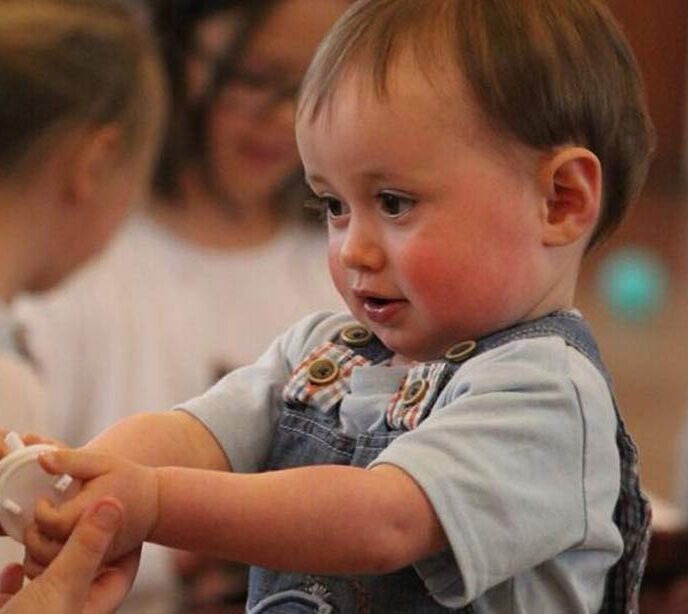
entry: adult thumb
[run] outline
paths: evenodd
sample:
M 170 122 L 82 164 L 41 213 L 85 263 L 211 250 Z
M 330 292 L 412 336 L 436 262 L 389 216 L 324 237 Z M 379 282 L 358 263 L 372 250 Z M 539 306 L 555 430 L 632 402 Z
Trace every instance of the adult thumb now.
M 113 497 L 106 497 L 96 501 L 85 510 L 60 553 L 45 571 L 34 583 L 45 581 L 60 591 L 63 599 L 76 605 L 73 611 L 79 611 L 86 600 L 93 581 L 123 520 L 123 508 L 121 503 Z

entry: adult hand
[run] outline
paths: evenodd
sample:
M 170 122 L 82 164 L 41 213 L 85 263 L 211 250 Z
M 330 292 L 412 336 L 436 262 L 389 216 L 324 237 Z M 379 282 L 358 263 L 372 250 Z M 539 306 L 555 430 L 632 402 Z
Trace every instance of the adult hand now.
M 101 564 L 122 522 L 123 510 L 121 503 L 111 496 L 100 499 L 87 508 L 60 553 L 42 575 L 22 589 L 23 571 L 20 565 L 9 565 L 0 574 L 0 614 L 32 614 L 39 612 L 54 614 L 74 614 L 80 612 L 87 614 L 102 614 L 115 611 L 127 594 L 135 577 L 139 559 L 140 549 L 121 559 L 113 565 L 101 570 Z
M 26 548 L 25 573 L 30 579 L 38 576 L 54 559 L 60 551 L 60 544 L 68 538 L 85 509 L 105 496 L 114 496 L 123 506 L 123 522 L 112 543 L 105 562 L 109 563 L 142 546 L 157 522 L 158 510 L 158 474 L 155 468 L 134 463 L 122 457 L 82 449 L 53 451 L 39 456 L 40 465 L 51 474 L 59 475 L 65 473 L 82 481 L 82 489 L 72 498 L 64 501 L 57 507 L 47 499 L 39 499 L 34 510 L 34 523 L 24 532 L 24 544 Z

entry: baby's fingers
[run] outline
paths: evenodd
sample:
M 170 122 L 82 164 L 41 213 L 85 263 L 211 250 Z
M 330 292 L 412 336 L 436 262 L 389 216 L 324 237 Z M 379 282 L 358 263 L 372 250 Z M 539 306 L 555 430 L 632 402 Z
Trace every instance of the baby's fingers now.
M 41 436 L 35 433 L 28 433 L 22 437 L 23 441 L 26 445 L 49 444 L 59 448 L 67 448 L 68 446 L 64 443 L 56 439 L 47 437 Z
M 32 580 L 38 577 L 45 571 L 46 567 L 42 565 L 33 559 L 27 552 L 23 563 L 24 574 L 28 579 Z
M 4 457 L 10 452 L 9 448 L 5 442 L 5 438 L 9 433 L 11 431 L 4 429 L 0 428 L 0 458 Z
M 89 480 L 108 472 L 112 467 L 112 461 L 111 457 L 103 454 L 81 450 L 62 449 L 44 453 L 39 456 L 39 461 L 42 467 L 51 474 L 68 474 L 75 478 L 83 480 Z
M 48 499 L 40 499 L 37 503 L 34 510 L 34 520 L 39 532 L 50 539 L 58 541 L 65 541 L 70 535 L 80 516 L 82 511 L 87 504 L 81 502 L 79 496 L 60 505 L 59 508 L 54 506 Z
M 37 563 L 43 566 L 48 566 L 59 553 L 64 543 L 51 539 L 39 531 L 36 525 L 30 525 L 25 531 L 23 537 L 25 548 L 26 546 L 27 555 Z

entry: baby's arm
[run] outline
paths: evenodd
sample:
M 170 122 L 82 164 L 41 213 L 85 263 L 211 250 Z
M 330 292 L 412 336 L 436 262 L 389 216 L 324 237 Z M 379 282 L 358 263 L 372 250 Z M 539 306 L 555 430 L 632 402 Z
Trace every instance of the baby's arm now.
M 134 462 L 150 466 L 174 466 L 225 471 L 231 470 L 228 459 L 215 438 L 201 422 L 184 411 L 168 411 L 166 412 L 136 414 L 117 423 L 89 442 L 83 449 L 123 456 Z
M 144 540 L 278 569 L 317 573 L 386 573 L 438 552 L 446 546 L 446 540 L 433 509 L 420 488 L 406 473 L 391 465 L 381 465 L 370 470 L 328 465 L 252 474 L 243 474 L 172 467 L 151 468 L 134 464 L 119 458 L 74 451 L 59 451 L 50 462 L 51 471 L 68 473 L 87 480 L 95 475 L 101 475 L 86 485 L 85 491 L 92 489 L 89 501 L 105 492 L 121 497 L 126 509 L 136 510 L 125 522 L 125 536 L 119 536 L 112 556 L 116 558 Z M 45 532 L 62 541 L 72 527 L 76 498 L 56 510 L 45 507 L 35 510 Z M 53 543 L 42 540 L 31 542 L 33 553 L 43 566 L 60 551 Z
M 406 473 L 390 465 L 382 465 L 371 470 L 336 466 L 318 466 L 255 474 L 242 474 L 171 467 L 154 469 L 123 462 L 119 459 L 77 452 L 59 452 L 50 469 L 55 472 L 67 472 L 82 478 L 102 475 L 88 484 L 94 486 L 93 497 L 104 490 L 129 500 L 124 506 L 138 506 L 137 515 L 125 520 L 127 537 L 120 538 L 113 556 L 118 556 L 132 547 L 136 541 L 145 539 L 165 545 L 207 553 L 277 569 L 318 573 L 382 573 L 394 570 L 435 553 L 446 547 L 446 540 L 433 509 L 420 488 Z M 74 505 L 69 501 L 59 511 L 45 508 L 36 510 L 44 531 L 60 540 L 65 538 L 73 523 Z M 37 542 L 32 544 L 37 558 L 45 565 L 56 553 L 54 546 Z M 139 498 L 135 505 L 131 497 Z
M 343 466 L 325 465 L 247 475 L 212 473 L 173 468 L 158 469 L 160 514 L 149 540 L 184 549 L 195 549 L 275 569 L 319 573 L 379 574 L 392 571 L 439 552 L 447 546 L 446 539 L 433 508 L 421 489 L 409 475 L 392 465 L 381 465 L 370 470 Z

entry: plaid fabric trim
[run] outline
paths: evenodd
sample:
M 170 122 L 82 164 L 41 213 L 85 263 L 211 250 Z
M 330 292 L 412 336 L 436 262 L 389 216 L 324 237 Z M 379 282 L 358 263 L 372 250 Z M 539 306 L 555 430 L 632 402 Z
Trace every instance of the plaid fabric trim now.
M 623 426 L 623 422 L 617 411 L 618 426 L 617 431 L 617 440 L 621 461 L 621 488 L 614 514 L 614 520 L 622 535 L 624 543 L 624 550 L 621 558 L 608 573 L 604 601 L 600 614 L 638 614 L 639 610 L 638 598 L 645 566 L 651 531 L 651 510 L 649 502 L 640 489 L 637 465 L 637 448 Z
M 371 362 L 344 346 L 329 342 L 312 351 L 297 367 L 283 390 L 283 398 L 286 403 L 297 403 L 314 407 L 326 413 L 340 402 L 343 397 L 350 391 L 349 380 L 354 367 L 367 365 Z M 337 377 L 331 382 L 324 384 L 317 384 L 312 382 L 310 376 L 310 368 L 313 363 L 322 359 L 327 359 L 333 362 L 338 368 Z
M 413 430 L 427 417 L 446 382 L 445 375 L 449 370 L 454 370 L 451 365 L 444 362 L 437 363 L 421 363 L 410 368 L 405 379 L 397 392 L 392 398 L 386 412 L 387 423 L 390 428 L 396 430 Z M 412 404 L 414 389 L 411 387 L 420 388 L 425 392 Z

